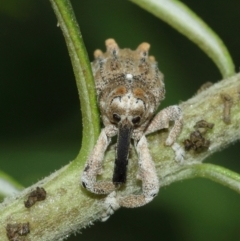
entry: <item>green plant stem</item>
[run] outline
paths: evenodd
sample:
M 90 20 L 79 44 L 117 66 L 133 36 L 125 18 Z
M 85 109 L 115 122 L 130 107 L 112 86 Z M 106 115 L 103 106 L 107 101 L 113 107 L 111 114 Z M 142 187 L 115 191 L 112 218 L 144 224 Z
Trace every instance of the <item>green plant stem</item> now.
M 82 159 L 86 159 L 95 144 L 100 131 L 100 120 L 96 100 L 95 87 L 90 64 L 81 33 L 77 22 L 71 5 L 69 0 L 50 0 L 58 21 L 58 25 L 61 27 L 68 49 L 74 72 L 78 91 L 80 100 L 81 108 L 83 129 L 82 138 L 82 147 L 80 152 L 78 156 L 75 161 L 71 163 L 71 168 L 75 168 L 79 165 L 78 161 Z
M 240 74 L 217 83 L 208 89 L 185 102 L 180 105 L 183 110 L 184 116 L 184 127 L 178 141 L 180 143 L 189 138 L 189 134 L 195 129 L 193 127 L 197 121 L 203 119 L 214 124 L 214 128 L 206 134 L 205 138 L 210 140 L 211 144 L 209 150 L 201 153 L 187 152 L 183 165 L 175 162 L 172 148 L 162 146 L 168 134 L 167 132 L 160 132 L 153 134 L 148 137 L 150 151 L 154 160 L 160 181 L 162 186 L 169 185 L 177 181 L 195 177 L 202 177 L 211 179 L 239 192 L 240 176 L 232 171 L 208 164 L 201 165 L 201 162 L 213 153 L 222 149 L 240 138 L 240 107 L 239 92 Z M 8 223 L 29 222 L 31 230 L 28 238 L 35 241 L 48 241 L 59 240 L 64 237 L 85 227 L 99 219 L 104 211 L 103 207 L 103 203 L 105 196 L 94 195 L 81 188 L 79 182 L 80 175 L 82 168 L 70 169 L 66 166 L 43 180 L 26 189 L 20 195 L 6 199 L 0 206 L 0 233 L 1 241 L 7 241 L 6 232 L 5 228 Z M 118 195 L 125 195 L 140 192 L 141 188 L 136 179 L 137 165 L 137 157 L 132 147 L 130 154 L 128 173 L 128 180 L 125 187 L 118 191 Z M 46 200 L 37 203 L 29 209 L 24 207 L 24 202 L 28 193 L 37 186 L 43 186 L 47 192 L 47 196 Z M 106 153 L 104 166 L 103 179 L 110 179 L 112 174 L 115 151 L 113 144 Z M 231 110 L 231 123 L 227 125 L 222 121 L 223 111 L 223 102 L 221 96 L 223 92 L 231 96 L 233 103 Z
M 229 77 L 235 73 L 234 66 L 233 62 L 229 53 L 223 42 L 215 32 L 201 19 L 184 4 L 180 1 L 176 0 L 130 0 L 144 9 L 166 22 L 171 26 L 184 35 L 197 45 L 211 58 L 218 68 L 222 74 L 223 78 Z
M 231 189 L 237 192 L 238 193 L 240 193 L 240 175 L 237 173 L 223 167 L 211 164 L 197 164 L 190 166 L 187 168 L 185 168 L 174 174 L 175 181 L 179 181 L 192 178 L 199 177 L 206 178 L 218 183 Z M 163 186 L 169 185 L 171 181 L 171 176 L 170 178 L 166 177 L 162 183 Z

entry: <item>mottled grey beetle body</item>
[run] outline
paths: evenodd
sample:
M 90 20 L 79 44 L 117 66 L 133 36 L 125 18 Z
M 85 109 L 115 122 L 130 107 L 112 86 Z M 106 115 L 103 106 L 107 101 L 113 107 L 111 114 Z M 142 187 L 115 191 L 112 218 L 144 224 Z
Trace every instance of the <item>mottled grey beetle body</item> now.
M 159 183 L 154 164 L 148 149 L 146 135 L 159 129 L 168 128 L 170 121 L 174 121 L 174 125 L 170 132 L 165 144 L 171 146 L 178 154 L 177 159 L 182 159 L 183 154 L 180 150 L 178 145 L 174 143 L 181 130 L 182 124 L 182 115 L 179 106 L 171 106 L 161 111 L 153 118 L 156 109 L 165 96 L 165 88 L 163 80 L 163 75 L 159 70 L 153 56 L 148 57 L 149 43 L 141 43 L 136 50 L 124 49 L 120 49 L 113 39 L 108 39 L 106 42 L 107 51 L 103 54 L 99 49 L 94 52 L 95 60 L 92 64 L 92 68 L 95 80 L 98 102 L 104 127 L 94 148 L 87 161 L 81 180 L 83 187 L 92 192 L 98 194 L 109 194 L 105 201 L 106 213 L 102 220 L 105 220 L 117 209 L 122 206 L 129 207 L 136 207 L 144 205 L 153 199 L 157 194 L 159 190 Z M 133 139 L 139 158 L 139 170 L 137 178 L 142 181 L 142 194 L 123 197 L 117 197 L 115 190 L 126 181 L 126 175 L 128 160 L 128 153 L 131 138 Z M 112 181 L 107 181 L 97 182 L 96 178 L 102 171 L 102 163 L 105 151 L 111 139 L 114 135 L 118 135 L 116 155 L 114 172 Z

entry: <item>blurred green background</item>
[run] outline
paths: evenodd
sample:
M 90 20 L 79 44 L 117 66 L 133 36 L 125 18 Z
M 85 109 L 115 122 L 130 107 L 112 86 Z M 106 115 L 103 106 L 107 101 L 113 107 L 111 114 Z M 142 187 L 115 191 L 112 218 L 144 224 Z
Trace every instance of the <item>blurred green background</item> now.
M 57 21 L 50 4 L 47 0 L 2 0 L 0 6 L 0 142 L 0 169 L 6 172 L 25 186 L 29 186 L 50 173 L 71 161 L 78 153 L 81 142 L 81 117 L 78 96 L 74 78 L 68 54 L 61 31 L 57 26 Z M 76 236 L 71 236 L 68 241 L 85 240 L 123 241 L 134 240 L 143 241 L 151 240 L 174 241 L 179 240 L 210 241 L 214 240 L 223 241 L 240 240 L 240 196 L 231 190 L 210 181 L 202 179 L 195 179 L 174 184 L 161 190 L 159 196 L 151 203 L 144 207 L 130 210 L 121 209 L 105 223 L 97 223 Z M 72 4 L 75 11 L 91 61 L 92 53 L 96 48 L 105 49 L 104 42 L 106 38 L 112 37 L 116 39 L 120 47 L 136 48 L 143 41 L 151 42 L 151 52 L 158 61 L 160 69 L 165 75 L 165 80 L 167 91 L 167 99 L 162 103 L 163 107 L 186 100 L 195 94 L 198 88 L 207 81 L 215 82 L 221 79 L 220 73 L 208 57 L 191 42 L 160 20 L 128 1 L 120 0 L 72 0 Z M 184 2 L 204 20 L 224 41 L 232 56 L 238 72 L 240 60 L 240 19 L 239 15 L 240 1 L 235 0 L 227 1 L 197 1 L 185 0 Z M 207 161 L 227 167 L 240 173 L 239 150 L 239 142 L 225 150 L 211 157 Z

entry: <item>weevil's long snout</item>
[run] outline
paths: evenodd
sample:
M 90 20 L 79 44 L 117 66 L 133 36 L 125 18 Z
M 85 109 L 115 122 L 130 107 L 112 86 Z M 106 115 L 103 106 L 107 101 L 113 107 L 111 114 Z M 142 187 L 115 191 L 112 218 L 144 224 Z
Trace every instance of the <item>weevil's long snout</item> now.
M 133 127 L 130 125 L 123 123 L 119 126 L 119 127 L 117 143 L 117 147 L 116 154 L 114 170 L 113 178 L 112 180 L 115 185 L 119 185 L 125 183 L 126 181 L 126 175 L 127 171 L 128 159 L 129 150 Z

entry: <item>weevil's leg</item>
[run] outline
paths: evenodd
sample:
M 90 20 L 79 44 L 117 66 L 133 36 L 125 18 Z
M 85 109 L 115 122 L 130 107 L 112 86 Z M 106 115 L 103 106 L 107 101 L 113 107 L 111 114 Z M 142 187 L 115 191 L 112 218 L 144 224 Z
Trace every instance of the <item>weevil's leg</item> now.
M 114 212 L 120 208 L 120 206 L 118 202 L 116 191 L 113 191 L 113 192 L 109 194 L 106 198 L 104 202 L 104 208 L 105 210 L 100 219 L 103 223 L 104 222 L 113 214 L 114 214 Z
M 118 197 L 115 191 L 111 193 L 106 197 L 105 202 L 105 211 L 100 221 L 106 221 L 115 211 L 121 207 L 133 208 L 142 206 L 146 204 L 152 200 L 157 194 L 160 186 L 155 167 L 154 163 L 149 152 L 148 147 L 147 141 L 145 136 L 142 136 L 138 143 L 135 143 L 136 149 L 138 153 L 139 161 L 139 168 L 138 177 L 142 182 L 142 194 L 136 195 L 131 195 L 123 197 L 122 196 Z
M 177 143 L 176 142 L 171 146 L 173 150 L 175 153 L 175 160 L 181 164 L 185 163 L 184 162 L 185 152 L 183 148 Z
M 182 112 L 179 106 L 175 105 L 174 106 L 170 106 L 164 109 L 157 114 L 151 122 L 147 128 L 144 134 L 146 135 L 161 129 L 168 128 L 169 126 L 169 122 L 174 120 L 174 124 L 171 130 L 165 143 L 167 146 L 171 146 L 175 153 L 175 159 L 180 162 L 182 162 L 184 158 L 184 150 L 177 144 L 175 142 L 182 129 L 183 121 Z
M 169 127 L 169 123 L 170 121 L 174 121 L 174 125 L 170 132 L 165 144 L 169 146 L 173 144 L 181 131 L 183 123 L 182 112 L 179 106 L 175 105 L 174 106 L 170 106 L 162 110 L 156 115 L 147 128 L 146 132 L 145 130 L 145 135 L 149 134 L 161 129 L 167 128 Z
M 102 170 L 102 165 L 104 157 L 104 154 L 111 140 L 112 136 L 116 135 L 117 131 L 117 130 L 113 125 L 106 127 L 102 130 L 95 146 L 86 163 L 83 173 L 81 177 L 81 182 L 82 186 L 88 190 L 93 193 L 100 194 L 108 194 L 115 190 L 116 189 L 115 185 L 111 182 L 99 181 L 97 183 L 97 175 L 100 175 Z
M 151 156 L 149 152 L 147 140 L 145 136 L 142 136 L 138 143 L 136 143 L 136 149 L 138 154 L 139 162 L 138 160 L 139 166 L 138 177 L 142 182 L 142 194 L 136 195 L 131 195 L 124 197 L 119 197 L 118 200 L 119 206 L 131 208 L 138 207 L 142 206 L 148 203 L 158 194 L 159 188 L 160 187 L 155 166 Z

